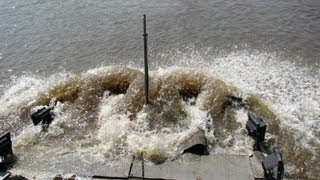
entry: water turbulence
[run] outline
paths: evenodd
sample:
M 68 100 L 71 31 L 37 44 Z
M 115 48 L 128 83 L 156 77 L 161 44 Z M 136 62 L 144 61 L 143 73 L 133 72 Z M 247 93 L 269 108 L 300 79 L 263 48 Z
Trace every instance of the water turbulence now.
M 3 107 L 0 111 L 1 118 L 0 122 L 1 131 L 10 130 L 14 135 L 13 147 L 19 159 L 13 171 L 28 177 L 53 175 L 70 172 L 77 173 L 94 173 L 98 171 L 96 167 L 109 165 L 114 166 L 116 161 L 122 161 L 133 156 L 140 157 L 142 154 L 149 163 L 160 163 L 178 158 L 183 152 L 193 151 L 188 145 L 188 141 L 200 132 L 204 132 L 206 143 L 211 153 L 252 154 L 254 142 L 247 134 L 245 127 L 247 119 L 247 111 L 250 110 L 263 117 L 268 124 L 267 143 L 280 143 L 280 147 L 286 147 L 285 135 L 288 131 L 281 128 L 280 120 L 257 96 L 246 94 L 235 87 L 229 86 L 213 73 L 204 70 L 189 68 L 173 68 L 166 70 L 153 71 L 150 75 L 149 99 L 150 105 L 144 106 L 144 77 L 142 71 L 131 68 L 110 66 L 93 69 L 81 74 L 73 75 L 68 75 L 63 78 L 54 78 L 43 80 L 32 79 L 28 81 L 24 80 L 4 94 L 1 100 Z M 44 132 L 39 125 L 34 127 L 30 119 L 30 114 L 40 108 L 52 105 L 55 104 L 54 113 L 55 117 L 49 128 Z M 234 107 L 226 105 L 226 96 L 242 96 L 245 100 L 245 108 Z M 283 148 L 285 157 L 287 151 Z M 291 147 L 297 145 L 293 143 Z

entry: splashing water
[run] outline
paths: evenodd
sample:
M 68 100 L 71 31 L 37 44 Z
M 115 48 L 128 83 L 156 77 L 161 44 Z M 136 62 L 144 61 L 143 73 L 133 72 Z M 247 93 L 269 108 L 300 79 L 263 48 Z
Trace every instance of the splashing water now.
M 0 100 L 2 107 L 0 111 L 0 131 L 10 130 L 14 135 L 13 146 L 19 160 L 13 171 L 27 176 L 40 178 L 68 172 L 97 172 L 92 166 L 116 165 L 116 162 L 142 153 L 149 162 L 157 163 L 178 158 L 181 153 L 180 145 L 200 128 L 204 128 L 206 118 L 211 120 L 213 131 L 206 134 L 211 153 L 245 154 L 250 155 L 253 149 L 253 140 L 247 136 L 245 125 L 247 118 L 247 111 L 242 109 L 223 108 L 226 95 L 230 94 L 243 97 L 248 103 L 253 111 L 264 118 L 268 124 L 267 143 L 278 143 L 282 149 L 285 161 L 288 165 L 286 177 L 317 177 L 320 142 L 319 121 L 320 113 L 319 74 L 312 75 L 308 73 L 308 69 L 299 69 L 293 64 L 287 61 L 278 61 L 279 56 L 273 54 L 241 51 L 232 53 L 222 57 L 215 57 L 208 62 L 203 59 L 209 58 L 202 54 L 188 54 L 178 53 L 174 56 L 170 55 L 178 66 L 170 67 L 162 67 L 150 73 L 150 99 L 151 103 L 148 107 L 143 105 L 144 91 L 143 74 L 141 70 L 134 68 L 109 66 L 92 69 L 81 74 L 61 74 L 45 78 L 41 78 L 34 76 L 23 76 L 15 80 L 10 88 L 6 89 Z M 54 111 L 55 118 L 47 132 L 42 132 L 40 127 L 32 125 L 29 117 L 31 113 L 44 106 L 48 106 L 52 101 L 57 101 Z M 184 93 L 194 93 L 199 95 L 190 103 L 184 102 L 180 95 Z M 78 164 L 77 168 L 70 163 L 72 158 Z M 199 68 L 189 68 L 195 65 Z M 185 63 L 190 67 L 183 67 Z

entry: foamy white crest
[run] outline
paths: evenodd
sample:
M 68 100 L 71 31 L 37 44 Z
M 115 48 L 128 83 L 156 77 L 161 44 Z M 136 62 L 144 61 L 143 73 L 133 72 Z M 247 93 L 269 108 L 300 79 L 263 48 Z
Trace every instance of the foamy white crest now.
M 123 99 L 124 95 L 122 94 L 121 94 L 117 96 L 111 96 L 107 95 L 110 93 L 107 91 L 106 91 L 101 99 L 100 108 L 99 108 L 100 110 L 98 114 L 98 123 L 99 125 L 103 124 L 103 122 L 107 121 L 108 118 L 113 115 L 117 115 L 117 113 L 115 109 L 113 108 L 117 105 L 121 103 L 119 102 Z
M 305 137 L 306 142 L 309 140 L 314 139 L 315 133 L 319 133 L 320 125 L 319 121 L 320 113 L 320 73 L 312 75 L 307 68 L 302 68 L 277 55 L 270 53 L 263 53 L 259 52 L 251 53 L 244 51 L 237 51 L 239 52 L 234 52 L 225 57 L 218 58 L 213 58 L 211 66 L 213 72 L 217 73 L 228 82 L 249 93 L 257 94 L 264 98 L 267 102 L 269 107 L 281 117 L 284 121 L 280 123 L 293 128 Z M 318 138 L 318 143 L 320 143 Z
M 19 110 L 18 108 L 22 106 L 20 105 L 25 105 L 29 106 L 33 105 L 34 101 L 36 98 L 39 92 L 42 91 L 47 90 L 51 85 L 55 84 L 64 80 L 70 76 L 70 74 L 64 73 L 58 73 L 60 74 L 56 74 L 49 77 L 41 77 L 41 78 L 37 76 L 25 75 L 18 78 L 13 78 L 11 84 L 12 84 L 9 89 L 5 90 L 3 94 L 0 99 L 0 104 L 1 102 L 2 107 L 0 110 L 0 114 L 5 114 Z
M 33 125 L 23 128 L 22 132 L 17 136 L 13 139 L 13 148 L 17 149 L 20 148 L 21 148 L 36 142 L 38 139 L 40 135 L 41 131 L 41 127 L 39 126 L 32 126 Z
M 98 114 L 98 121 L 99 129 L 97 137 L 102 143 L 99 145 L 99 149 L 105 154 L 112 155 L 115 151 L 119 150 L 118 148 L 122 146 L 126 143 L 126 138 L 127 134 L 131 128 L 132 124 L 127 114 L 118 114 L 114 108 L 117 103 L 123 98 L 123 95 L 115 96 L 107 96 L 108 91 L 104 95 L 100 105 L 100 110 Z
M 106 67 L 102 67 L 91 69 L 85 72 L 84 75 L 96 75 L 103 74 L 114 68 L 113 66 L 108 66 Z
M 235 51 L 228 54 L 214 57 L 206 55 L 206 52 L 202 53 L 192 50 L 188 53 L 178 51 L 172 54 L 163 56 L 169 57 L 169 61 L 175 62 L 180 66 L 189 67 L 195 65 L 202 68 L 207 69 L 213 73 L 218 75 L 226 82 L 237 87 L 245 94 L 256 94 L 262 97 L 267 105 L 283 120 L 280 124 L 294 129 L 300 133 L 294 134 L 300 137 L 305 141 L 305 145 L 308 146 L 308 141 L 313 140 L 320 144 L 320 140 L 315 138 L 315 134 L 319 134 L 320 128 L 320 73 L 311 73 L 308 68 L 299 67 L 298 64 L 292 63 L 289 59 L 285 59 L 275 53 L 253 51 Z M 169 70 L 165 67 L 159 71 L 165 73 Z
M 22 104 L 28 104 L 29 101 L 36 98 L 37 94 L 43 87 L 42 85 L 43 83 L 42 81 L 33 77 L 27 77 L 23 76 L 23 77 L 17 79 L 13 82 L 13 86 L 12 86 L 7 90 L 3 94 L 0 99 L 1 106 L 0 113 L 4 115 L 18 109 L 21 105 Z
M 143 132 L 135 132 L 137 133 L 132 133 L 128 135 L 128 141 L 129 151 L 133 152 L 133 154 L 140 155 L 139 153 L 144 153 L 145 156 L 154 156 L 154 158 L 152 157 L 149 159 L 161 160 L 172 156 L 169 154 L 175 151 L 173 150 L 177 147 L 174 145 L 174 141 L 176 137 L 176 135 L 174 134 L 146 132 L 142 133 Z

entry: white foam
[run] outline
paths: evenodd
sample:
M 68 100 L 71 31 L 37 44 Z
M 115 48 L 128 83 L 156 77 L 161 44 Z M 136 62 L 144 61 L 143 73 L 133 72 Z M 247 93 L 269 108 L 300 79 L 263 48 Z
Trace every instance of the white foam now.
M 18 110 L 19 106 L 24 103 L 28 104 L 30 100 L 32 100 L 36 98 L 37 94 L 42 87 L 42 81 L 38 79 L 31 77 L 22 77 L 18 79 L 14 79 L 13 84 L 9 89 L 5 91 L 5 93 L 1 96 L 0 101 L 2 107 L 0 110 L 0 114 L 5 115 L 14 110 Z
M 298 56 L 296 59 L 286 59 L 282 56 L 275 53 L 256 51 L 236 50 L 230 53 L 226 53 L 216 56 L 211 56 L 212 48 L 201 51 L 195 51 L 191 48 L 187 53 L 177 50 L 173 50 L 160 57 L 168 59 L 168 64 L 159 64 L 158 72 L 161 74 L 169 73 L 177 67 L 197 67 L 198 69 L 210 71 L 212 74 L 216 74 L 228 84 L 239 88 L 242 95 L 249 94 L 254 94 L 260 96 L 272 111 L 275 112 L 281 121 L 281 125 L 293 130 L 296 138 L 302 138 L 304 145 L 310 149 L 315 148 L 308 145 L 311 140 L 320 145 L 319 137 L 316 137 L 320 130 L 320 76 L 320 72 L 310 72 L 309 68 L 299 66 L 299 64 L 294 62 L 299 62 Z
M 299 68 L 294 64 L 274 54 L 257 52 L 251 53 L 244 51 L 237 51 L 222 57 L 208 57 L 195 51 L 188 55 L 179 52 L 171 58 L 180 58 L 175 60 L 177 66 L 168 68 L 163 66 L 149 74 L 162 77 L 175 72 L 185 66 L 192 70 L 191 66 L 198 66 L 197 70 L 211 76 L 220 76 L 227 84 L 237 86 L 244 95 L 250 93 L 259 95 L 265 102 L 282 120 L 281 125 L 292 128 L 294 132 L 300 132 L 295 134 L 303 138 L 305 146 L 311 146 L 308 141 L 316 139 L 316 143 L 320 143 L 315 134 L 319 133 L 320 125 L 319 121 L 320 113 L 320 79 L 319 74 L 310 75 L 307 69 Z M 179 154 L 178 149 L 180 143 L 189 136 L 199 127 L 205 129 L 208 112 L 187 104 L 183 103 L 183 109 L 186 113 L 186 117 L 174 125 L 155 130 L 149 127 L 147 108 L 143 108 L 132 120 L 131 113 L 117 109 L 126 95 L 111 96 L 107 91 L 101 99 L 96 115 L 97 119 L 96 128 L 87 139 L 99 141 L 91 146 L 81 146 L 85 140 L 77 142 L 79 146 L 77 153 L 81 158 L 85 154 L 97 155 L 101 158 L 143 153 L 151 159 L 155 158 L 166 159 L 174 158 Z M 56 84 L 68 78 L 70 74 L 63 73 L 47 78 L 39 78 L 31 76 L 23 76 L 14 80 L 11 87 L 6 91 L 0 99 L 2 106 L 0 113 L 4 117 L 25 105 L 32 108 L 35 99 L 40 91 L 47 90 L 52 84 Z M 252 154 L 253 139 L 248 137 L 244 128 L 247 120 L 247 113 L 239 109 L 236 113 L 236 121 L 241 124 L 240 128 L 227 138 L 224 143 L 233 145 L 225 148 L 215 146 L 214 127 L 210 134 L 206 134 L 216 153 L 225 153 Z M 77 118 L 72 116 L 73 107 L 69 106 L 67 102 L 62 103 L 58 102 L 54 110 L 56 116 L 49 129 L 47 135 L 41 138 L 57 138 L 65 133 L 68 128 L 80 126 Z M 13 139 L 15 148 L 26 147 L 31 144 L 36 144 L 40 134 L 39 126 L 26 126 L 21 133 Z M 81 74 L 85 76 L 96 75 L 107 72 L 111 67 L 100 67 Z M 16 116 L 11 120 L 18 121 L 21 120 Z
M 263 53 L 259 52 L 251 53 L 244 51 L 237 51 L 239 52 L 234 52 L 222 58 L 214 58 L 211 66 L 213 72 L 217 73 L 221 76 L 228 82 L 238 87 L 242 90 L 251 93 L 261 95 L 271 109 L 282 119 L 283 119 L 282 124 L 293 128 L 300 133 L 301 136 L 305 138 L 306 145 L 308 141 L 315 138 L 315 133 L 319 132 L 320 126 L 319 122 L 320 112 L 320 74 L 318 73 L 312 75 L 307 68 L 298 68 L 296 64 L 292 63 L 285 59 L 283 59 L 279 56 L 271 53 Z M 318 143 L 320 143 L 318 138 Z
M 310 68 L 298 66 L 300 64 L 292 62 L 299 62 L 298 56 L 296 59 L 286 59 L 282 56 L 275 53 L 256 51 L 236 50 L 230 53 L 213 56 L 210 54 L 212 50 L 209 48 L 203 52 L 191 50 L 187 53 L 175 50 L 162 56 L 168 58 L 169 64 L 174 64 L 183 67 L 194 67 L 206 69 L 212 73 L 217 75 L 221 78 L 228 84 L 238 87 L 244 94 L 254 94 L 261 97 L 272 111 L 276 113 L 279 118 L 283 120 L 280 124 L 293 129 L 297 132 L 296 135 L 303 139 L 305 146 L 308 146 L 310 140 L 313 140 L 320 144 L 320 139 L 314 135 L 320 133 L 320 90 L 320 72 L 310 72 Z M 166 66 L 160 65 L 159 71 L 165 73 L 168 71 Z
M 34 143 L 37 141 L 40 135 L 41 131 L 41 127 L 39 126 L 27 126 L 29 127 L 25 127 L 19 135 L 13 139 L 13 148 L 18 149 Z

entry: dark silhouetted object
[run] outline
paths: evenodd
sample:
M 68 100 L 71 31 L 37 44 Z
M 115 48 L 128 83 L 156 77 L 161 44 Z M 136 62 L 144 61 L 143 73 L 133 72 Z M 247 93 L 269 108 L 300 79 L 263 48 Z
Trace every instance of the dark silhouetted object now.
M 146 32 L 146 16 L 144 13 L 143 18 L 144 32 L 143 37 L 144 35 L 144 61 L 145 69 L 144 67 L 145 71 L 145 104 L 147 105 L 149 102 L 148 95 L 149 97 L 149 84 L 148 67 L 148 60 L 147 56 L 148 58 L 147 51 L 148 53 L 147 49 L 148 51 L 147 44 L 148 34 Z
M 197 144 L 193 146 L 183 151 L 185 152 L 182 153 L 190 153 L 198 155 L 209 155 L 209 151 L 208 151 L 207 147 L 202 144 Z
M 0 139 L 0 156 L 5 158 L 8 154 L 13 154 L 12 149 L 12 144 L 10 132 L 7 132 L 7 133 L 1 136 Z
M 249 113 L 248 115 L 249 119 L 247 123 L 246 122 L 246 127 L 250 136 L 254 137 L 256 139 L 256 143 L 259 144 L 265 140 L 265 134 L 267 126 L 263 119 L 259 117 L 255 117 L 253 114 Z
M 284 175 L 284 166 L 281 153 L 279 147 L 276 146 L 272 148 L 272 153 L 263 159 L 265 160 L 262 161 L 262 165 L 264 169 L 265 173 L 265 177 L 270 180 L 282 180 Z
M 243 98 L 231 95 L 227 95 L 225 99 L 225 106 L 231 106 L 237 108 L 245 107 L 245 102 L 244 104 Z
M 39 123 L 46 124 L 50 124 L 52 122 L 53 118 L 51 112 L 53 109 L 53 107 L 48 107 L 50 108 L 43 107 L 45 108 L 40 109 L 31 115 L 32 120 L 34 125 L 38 125 Z
M 1 136 L 0 139 L 0 158 L 1 156 L 0 165 L 0 171 L 5 171 L 11 167 L 11 166 L 14 162 L 12 147 L 12 144 L 10 132 L 7 132 L 7 133 Z
M 199 92 L 191 91 L 180 91 L 179 93 L 183 100 L 183 101 L 188 102 L 190 102 L 193 98 L 194 100 L 197 99 Z M 195 105 L 195 102 L 191 102 L 191 105 Z

